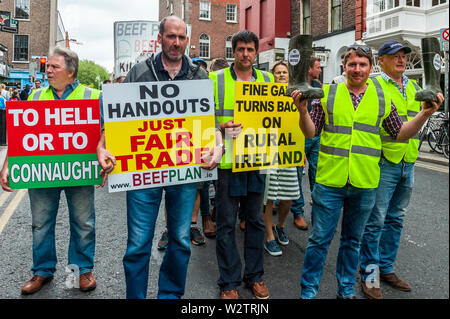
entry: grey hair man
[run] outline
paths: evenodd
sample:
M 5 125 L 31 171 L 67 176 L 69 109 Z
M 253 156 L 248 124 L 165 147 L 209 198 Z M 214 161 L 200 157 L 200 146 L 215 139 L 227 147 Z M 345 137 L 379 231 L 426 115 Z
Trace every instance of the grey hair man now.
M 33 254 L 33 278 L 24 284 L 21 291 L 26 295 L 35 293 L 45 284 L 51 280 L 56 269 L 57 261 L 55 239 L 55 226 L 61 192 L 65 193 L 69 210 L 71 234 L 68 255 L 68 264 L 77 266 L 80 275 L 79 287 L 81 291 L 89 291 L 96 288 L 96 281 L 92 273 L 94 265 L 95 237 L 95 222 L 94 185 L 85 186 L 40 188 L 33 188 L 28 190 L 30 201 L 32 220 Z M 47 74 L 49 86 L 35 91 L 28 96 L 28 100 L 62 100 L 99 99 L 101 92 L 81 85 L 76 79 L 78 68 L 78 55 L 69 49 L 56 47 L 51 53 L 47 63 Z M 8 159 L 7 157 L 0 173 L 0 182 L 3 190 L 11 192 L 9 181 Z

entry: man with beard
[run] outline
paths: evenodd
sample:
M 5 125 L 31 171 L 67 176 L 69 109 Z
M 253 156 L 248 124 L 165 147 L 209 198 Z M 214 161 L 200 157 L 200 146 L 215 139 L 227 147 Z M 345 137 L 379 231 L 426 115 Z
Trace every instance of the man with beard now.
M 184 295 L 187 270 L 190 256 L 190 225 L 197 187 L 197 183 L 185 184 L 127 191 L 127 211 L 128 239 L 126 252 L 123 261 L 126 283 L 126 297 L 134 299 L 139 298 L 146 298 L 148 283 L 149 265 L 156 222 L 164 189 L 167 216 L 168 244 L 160 269 L 159 280 L 158 299 L 179 299 Z M 158 37 L 158 41 L 162 47 L 162 51 L 155 56 L 154 54 L 146 60 L 135 65 L 126 76 L 124 83 L 141 82 L 195 80 L 208 78 L 207 74 L 199 65 L 194 65 L 184 53 L 188 42 L 187 29 L 183 20 L 175 16 L 168 16 L 161 21 Z M 111 172 L 115 164 L 115 158 L 105 149 L 104 134 L 102 134 L 97 153 L 99 162 L 102 168 L 102 175 Z M 211 161 L 202 168 L 211 169 L 215 168 L 220 161 L 222 154 L 222 146 L 218 145 L 213 150 Z M 221 134 L 216 134 L 218 144 L 221 144 Z

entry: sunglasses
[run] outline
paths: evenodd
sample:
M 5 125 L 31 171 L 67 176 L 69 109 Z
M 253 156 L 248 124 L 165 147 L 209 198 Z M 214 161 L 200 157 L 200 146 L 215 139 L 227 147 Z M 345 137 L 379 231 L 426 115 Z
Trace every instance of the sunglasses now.
M 359 48 L 360 49 L 367 54 L 372 55 L 372 51 L 370 47 L 366 45 L 355 45 L 357 44 L 349 46 L 348 46 L 346 51 L 355 50 L 356 52 Z

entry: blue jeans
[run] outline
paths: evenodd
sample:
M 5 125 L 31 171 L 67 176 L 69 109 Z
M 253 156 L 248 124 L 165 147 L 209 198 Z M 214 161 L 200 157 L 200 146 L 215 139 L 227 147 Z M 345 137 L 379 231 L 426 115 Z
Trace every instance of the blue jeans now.
M 165 191 L 165 200 L 167 215 L 166 223 L 168 232 L 168 245 L 160 268 L 158 298 L 163 299 L 180 299 L 184 294 L 187 270 L 190 256 L 190 227 L 197 186 L 197 183 L 186 184 L 130 191 L 127 192 L 127 218 L 128 234 L 127 247 L 123 262 L 125 272 L 126 288 L 126 298 L 143 299 L 147 296 L 149 265 L 156 222 L 162 197 L 163 187 Z
M 379 267 L 380 273 L 385 274 L 394 272 L 393 264 L 395 261 L 399 246 L 405 213 L 411 197 L 414 183 L 414 163 L 406 163 L 402 161 L 396 165 L 383 158 L 380 160 L 380 183 L 376 195 L 376 202 L 368 221 L 364 232 L 361 249 L 360 264 L 361 280 L 366 280 L 368 273 L 365 272 L 369 265 L 374 265 Z
M 61 191 L 65 191 L 69 213 L 70 237 L 68 255 L 68 263 L 78 266 L 80 274 L 91 272 L 94 266 L 95 240 L 95 218 L 94 195 L 95 190 L 93 186 L 79 186 L 77 187 L 45 188 L 28 190 L 30 201 L 32 220 L 33 250 L 33 265 L 32 270 L 33 274 L 45 277 L 52 276 L 56 269 L 57 259 L 55 241 L 55 225 L 59 206 Z
M 305 299 L 313 299 L 318 291 L 329 246 L 332 240 L 343 208 L 340 243 L 336 267 L 336 275 L 338 284 L 337 295 L 344 298 L 350 297 L 354 295 L 353 287 L 355 283 L 355 275 L 358 266 L 360 243 L 365 226 L 375 202 L 376 189 L 363 189 L 354 187 L 349 184 L 341 188 L 330 187 L 316 183 L 313 191 L 312 222 L 313 228 L 308 242 L 303 265 L 301 281 L 301 297 Z
M 316 136 L 310 139 L 305 139 L 305 154 L 307 159 L 308 165 L 308 172 L 309 184 L 311 193 L 313 192 L 313 188 L 315 183 L 315 179 L 320 146 L 320 136 Z M 291 211 L 293 212 L 295 218 L 304 216 L 304 208 L 305 203 L 302 188 L 302 183 L 303 173 L 304 167 L 297 167 L 297 171 L 300 190 L 300 195 L 299 199 L 292 201 Z

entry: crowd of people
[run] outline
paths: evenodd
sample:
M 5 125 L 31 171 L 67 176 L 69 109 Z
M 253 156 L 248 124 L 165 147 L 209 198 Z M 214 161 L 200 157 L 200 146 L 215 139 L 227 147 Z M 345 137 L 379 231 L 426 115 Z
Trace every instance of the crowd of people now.
M 25 84 L 23 89 L 10 87 L 8 89 L 4 83 L 0 84 L 0 108 L 8 101 L 26 101 L 31 93 L 41 88 L 41 80 L 36 79 L 33 84 L 29 83 Z
M 378 49 L 383 75 L 369 79 L 372 68 L 372 49 L 363 45 L 350 45 L 342 57 L 346 79 L 336 84 L 322 84 L 316 79 L 320 73 L 320 61 L 314 58 L 308 61 L 308 81 L 311 86 L 321 87 L 325 93 L 323 99 L 307 100 L 301 98 L 306 92 L 295 90 L 291 95 L 299 113 L 299 128 L 305 136 L 305 154 L 307 159 L 309 183 L 312 194 L 312 227 L 302 267 L 300 297 L 306 299 L 314 298 L 318 291 L 327 253 L 343 209 L 340 243 L 336 269 L 338 299 L 354 299 L 355 276 L 360 264 L 362 290 L 368 298 L 382 299 L 380 285 L 366 280 L 369 274 L 368 265 L 375 265 L 380 278 L 395 288 L 404 291 L 411 291 L 411 286 L 394 272 L 394 265 L 404 216 L 411 195 L 413 164 L 418 155 L 415 135 L 426 120 L 443 102 L 443 95 L 438 93 L 436 101 L 420 103 L 413 99 L 419 85 L 404 75 L 409 48 L 391 40 Z M 212 78 L 214 89 L 216 128 L 216 146 L 210 150 L 210 161 L 201 166 L 208 171 L 218 167 L 218 178 L 214 183 L 215 197 L 213 203 L 209 201 L 210 182 L 175 185 L 127 191 L 126 198 L 128 240 L 123 262 L 127 298 L 147 298 L 149 267 L 156 221 L 164 191 L 166 228 L 158 246 L 164 253 L 159 275 L 158 298 L 181 298 L 185 293 L 186 277 L 191 251 L 190 244 L 201 245 L 206 242 L 197 225 L 199 210 L 201 211 L 203 231 L 207 237 L 215 237 L 219 292 L 222 299 L 238 299 L 238 286 L 244 283 L 258 299 L 267 299 L 271 295 L 263 279 L 265 250 L 273 257 L 282 254 L 281 246 L 289 244 L 289 238 L 284 225 L 289 212 L 293 213 L 296 227 L 306 231 L 309 227 L 304 218 L 304 200 L 301 187 L 304 167 L 276 169 L 264 175 L 257 171 L 232 172 L 233 140 L 241 133 L 243 124 L 234 122 L 234 94 L 236 81 L 288 83 L 290 66 L 284 61 L 275 63 L 270 73 L 253 67 L 258 51 L 259 39 L 252 31 L 242 30 L 232 36 L 234 60 L 230 66 L 224 58 L 213 61 L 208 72 L 206 62 L 199 58 L 191 60 L 184 54 L 188 41 L 186 26 L 182 19 L 171 16 L 161 20 L 158 37 L 162 51 L 135 65 L 122 82 L 187 81 Z M 56 261 L 54 226 L 61 191 L 65 192 L 69 206 L 71 236 L 68 263 L 78 265 L 80 272 L 80 290 L 85 291 L 95 290 L 94 264 L 95 230 L 94 185 L 29 190 L 32 218 L 33 250 L 33 278 L 22 287 L 22 294 L 33 294 L 54 277 Z M 90 98 L 99 98 L 102 92 L 81 86 L 76 79 L 78 57 L 67 49 L 56 49 L 49 58 L 47 70 L 50 85 L 37 94 L 31 93 L 29 99 L 77 99 L 89 93 Z M 104 130 L 96 148 L 104 186 L 107 175 L 115 168 L 116 160 L 106 147 Z M 238 214 L 243 214 L 244 256 L 240 256 L 235 232 Z M 0 174 L 2 189 L 11 192 L 7 158 Z M 273 222 L 273 208 L 277 204 L 278 222 Z

